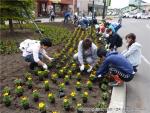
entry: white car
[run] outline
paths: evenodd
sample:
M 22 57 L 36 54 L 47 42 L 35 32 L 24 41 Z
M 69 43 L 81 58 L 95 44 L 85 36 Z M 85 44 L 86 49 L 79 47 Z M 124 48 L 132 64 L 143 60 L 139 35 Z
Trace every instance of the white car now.
M 142 13 L 137 13 L 135 17 L 136 19 L 140 19 L 142 17 Z
M 129 13 L 125 13 L 124 15 L 123 13 L 123 18 L 129 18 Z
M 131 14 L 133 13 L 129 14 L 129 18 L 133 18 L 135 15 L 136 14 Z
M 143 19 L 150 19 L 150 14 L 145 14 L 140 17 Z

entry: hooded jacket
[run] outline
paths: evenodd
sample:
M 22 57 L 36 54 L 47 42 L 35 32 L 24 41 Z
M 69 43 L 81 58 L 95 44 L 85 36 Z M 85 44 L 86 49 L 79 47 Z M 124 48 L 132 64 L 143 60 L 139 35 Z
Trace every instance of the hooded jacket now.
M 133 68 L 131 64 L 123 55 L 118 53 L 119 52 L 114 51 L 116 52 L 112 51 L 114 52 L 110 52 L 106 54 L 106 57 L 102 64 L 100 66 L 96 73 L 97 76 L 100 75 L 104 76 L 109 70 L 110 67 L 116 68 L 117 69 L 125 74 L 133 75 Z
M 134 43 L 127 49 L 122 52 L 122 53 L 129 61 L 132 65 L 132 66 L 136 66 L 140 64 L 141 62 L 141 45 L 138 43 L 136 42 Z

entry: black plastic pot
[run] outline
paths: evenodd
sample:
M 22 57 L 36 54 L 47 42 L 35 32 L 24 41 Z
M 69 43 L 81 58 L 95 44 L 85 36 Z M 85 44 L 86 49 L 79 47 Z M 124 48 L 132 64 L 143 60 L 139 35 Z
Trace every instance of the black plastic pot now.
M 45 87 L 45 91 L 49 91 L 49 87 Z
M 29 109 L 29 104 L 25 105 L 22 107 L 25 109 Z
M 34 100 L 33 98 L 34 102 L 38 102 L 39 100 L 39 98 L 34 98 Z
M 17 96 L 20 97 L 24 94 L 22 93 L 18 93 Z
M 51 103 L 55 103 L 55 99 L 53 99 L 49 102 Z
M 88 87 L 88 88 L 91 92 L 92 88 L 92 87 Z
M 11 105 L 11 101 L 8 102 L 8 101 L 4 103 L 6 107 L 10 106 Z
M 32 85 L 28 85 L 28 89 L 31 89 L 32 87 Z
M 77 108 L 77 113 L 83 113 L 83 111 L 82 111 L 78 109 Z
M 77 91 L 81 91 L 81 88 L 76 88 Z
M 65 81 L 65 85 L 69 85 L 69 84 L 68 80 L 66 83 Z
M 84 98 L 82 99 L 83 103 L 87 103 L 87 98 Z
M 65 111 L 69 111 L 70 110 L 70 106 L 66 106 L 68 107 L 64 107 Z

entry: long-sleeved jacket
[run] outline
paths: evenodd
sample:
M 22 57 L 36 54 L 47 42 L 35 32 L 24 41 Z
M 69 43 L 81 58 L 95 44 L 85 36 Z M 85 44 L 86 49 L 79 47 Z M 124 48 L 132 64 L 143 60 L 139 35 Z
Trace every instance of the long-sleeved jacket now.
M 95 62 L 97 58 L 97 46 L 93 43 L 92 42 L 92 47 L 85 51 L 84 49 L 83 51 L 83 41 L 82 39 L 79 43 L 78 48 L 78 59 L 80 63 L 80 64 L 84 64 L 83 58 L 87 57 L 91 57 Z
M 19 49 L 23 52 L 22 55 L 24 57 L 25 57 L 29 55 L 33 54 L 33 58 L 35 62 L 37 62 L 41 59 L 39 59 L 39 54 L 40 52 L 43 56 L 47 56 L 48 57 L 45 50 L 41 48 L 40 41 L 36 40 L 33 40 L 27 39 L 21 43 L 19 48 L 21 48 Z
M 129 61 L 132 65 L 132 66 L 136 66 L 140 64 L 141 62 L 141 45 L 138 43 L 136 42 L 134 43 L 127 49 L 122 52 L 122 53 Z
M 133 68 L 131 64 L 123 55 L 118 53 L 119 52 L 110 52 L 108 53 L 107 53 L 106 57 L 102 64 L 100 66 L 96 73 L 97 76 L 100 75 L 104 76 L 109 70 L 110 66 L 117 69 L 122 72 L 126 74 L 132 75 L 133 71 L 134 73 Z
M 110 36 L 106 38 L 107 43 L 109 46 L 110 44 L 109 49 L 113 49 L 118 47 L 116 46 L 120 44 L 117 44 L 121 42 L 118 42 L 118 38 L 121 38 L 119 34 L 118 36 L 118 34 L 113 32 L 111 36 L 110 34 Z

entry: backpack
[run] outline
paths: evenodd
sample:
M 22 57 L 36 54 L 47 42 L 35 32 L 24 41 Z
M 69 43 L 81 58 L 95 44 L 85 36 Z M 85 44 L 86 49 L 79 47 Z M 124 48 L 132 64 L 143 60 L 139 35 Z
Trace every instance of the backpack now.
M 117 39 L 116 44 L 116 46 L 119 47 L 121 47 L 123 43 L 123 42 L 122 38 L 118 35 L 116 41 Z

